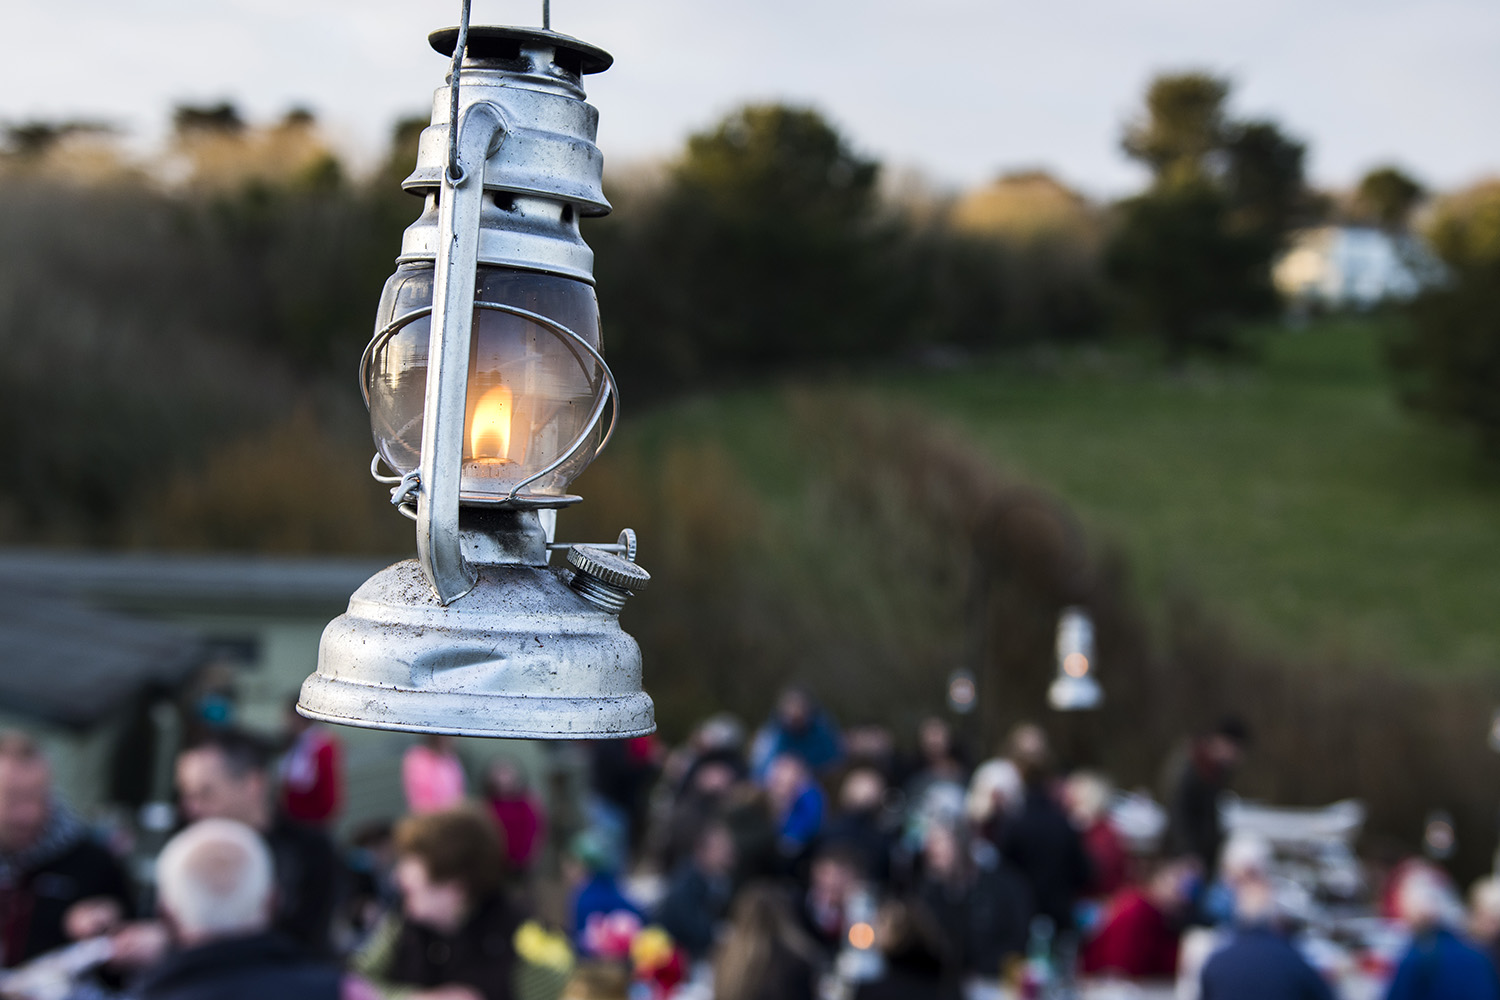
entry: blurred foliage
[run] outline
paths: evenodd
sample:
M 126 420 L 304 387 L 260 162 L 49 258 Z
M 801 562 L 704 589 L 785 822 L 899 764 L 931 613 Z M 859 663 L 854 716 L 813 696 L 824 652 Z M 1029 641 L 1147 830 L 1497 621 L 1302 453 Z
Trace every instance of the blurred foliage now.
M 879 233 L 871 215 L 876 202 L 877 165 L 856 155 L 824 120 L 809 110 L 753 105 L 733 114 L 712 130 L 691 137 L 684 155 L 650 205 L 632 205 L 627 219 L 597 224 L 587 234 L 596 247 L 600 299 L 611 308 L 610 351 L 634 383 L 675 388 L 735 370 L 764 371 L 808 361 L 849 355 L 858 344 L 879 351 L 894 331 L 880 320 L 887 292 L 879 280 Z
M 1175 75 L 1161 75 L 1152 80 L 1145 96 L 1145 116 L 1128 123 L 1121 141 L 1124 152 L 1148 166 L 1159 185 L 1193 184 L 1208 175 L 1213 168 L 1212 159 L 1221 151 L 1228 127 L 1224 107 L 1230 92 L 1229 81 L 1204 73 L 1184 73 Z
M 284 420 L 213 449 L 197 469 L 178 471 L 156 489 L 151 503 L 137 507 L 128 529 L 128 543 L 152 549 L 179 549 L 265 551 L 294 554 L 400 552 L 412 545 L 410 522 L 396 516 L 384 492 L 351 471 L 352 462 L 367 446 L 363 427 L 335 429 L 306 406 L 300 406 Z
M 1442 280 L 1422 293 L 1410 306 L 1411 324 L 1407 333 L 1391 341 L 1388 357 L 1407 405 L 1452 421 L 1473 431 L 1487 455 L 1500 460 L 1500 181 L 1489 181 L 1443 200 L 1435 207 L 1427 236 L 1447 271 Z
M 1227 354 L 1239 348 L 1237 335 L 1247 320 L 1272 314 L 1278 306 L 1269 270 L 1290 229 L 1313 205 L 1303 182 L 1304 145 L 1284 135 L 1273 122 L 1230 120 L 1224 107 L 1231 91 L 1228 81 L 1201 73 L 1157 76 L 1147 91 L 1145 115 L 1127 126 L 1121 146 L 1153 171 L 1153 185 L 1144 193 L 1121 203 L 1115 232 L 1106 253 L 1106 268 L 1117 286 L 1125 321 L 1162 339 L 1168 356 L 1177 362 L 1196 350 Z
M 988 349 L 1059 333 L 1092 333 L 1100 329 L 1096 243 L 1075 229 L 1060 227 L 1039 241 L 1031 231 L 1016 239 L 1009 230 L 901 213 L 879 199 L 877 164 L 858 155 L 826 121 L 809 109 L 751 105 L 689 140 L 686 151 L 656 185 L 630 193 L 621 212 L 585 230 L 596 249 L 600 299 L 607 307 L 610 353 L 626 381 L 649 392 L 677 390 L 745 375 L 834 363 L 849 365 L 936 346 Z
M 416 201 L 393 185 L 352 185 L 307 112 L 298 111 L 265 128 L 245 124 L 231 105 L 179 109 L 171 145 L 159 161 L 131 164 L 98 128 L 32 129 L 0 159 L 0 346 L 8 359 L 0 374 L 0 413 L 30 431 L 18 439 L 11 480 L 0 496 L 0 525 L 11 540 L 337 550 L 392 547 L 392 532 L 376 527 L 356 540 L 346 525 L 308 537 L 304 528 L 271 525 L 273 490 L 253 493 L 271 504 L 254 529 L 230 527 L 227 501 L 222 454 L 250 455 L 238 442 L 264 437 L 276 448 L 275 430 L 302 408 L 324 432 L 340 426 L 339 441 L 366 440 L 350 383 L 401 230 L 415 214 Z M 254 461 L 245 475 L 277 482 L 277 460 L 311 458 L 302 453 Z M 190 495 L 206 505 L 201 525 L 180 508 Z M 158 513 L 169 500 L 181 516 L 162 522 Z M 299 472 L 317 474 L 316 462 L 306 462 Z
M 276 436 L 294 413 L 306 411 L 323 427 L 358 425 L 351 379 L 401 236 L 420 208 L 399 186 L 412 167 L 422 118 L 397 123 L 389 152 L 368 179 L 352 180 L 329 147 L 313 114 L 299 108 L 268 124 L 248 123 L 232 104 L 178 107 L 168 145 L 156 159 L 130 161 L 108 131 L 81 122 L 12 127 L 1 155 L 0 342 L 9 351 L 1 408 L 38 429 L 19 445 L 20 478 L 0 495 L 0 527 L 15 538 L 301 549 L 310 537 L 271 526 L 281 512 L 270 493 L 247 491 L 269 505 L 263 518 L 230 501 L 222 455 L 258 441 L 292 464 L 309 460 Z M 1098 263 L 1104 216 L 1086 201 L 1044 174 L 1005 178 L 971 198 L 917 213 L 883 196 L 878 163 L 858 154 L 824 118 L 807 109 L 770 105 L 745 107 L 688 141 L 682 156 L 655 179 L 611 191 L 624 210 L 589 226 L 612 363 L 636 400 L 774 372 L 855 365 L 937 349 L 987 350 L 1057 336 L 1089 336 L 1103 325 Z M 173 518 L 141 519 L 133 508 L 147 489 L 159 506 L 165 482 L 172 482 Z M 359 543 L 335 530 L 324 547 L 343 550 Z M 384 549 L 390 536 L 372 527 L 365 543 Z M 186 514 L 188 500 L 205 508 L 201 519 Z M 234 529 L 234 516 L 261 527 Z M 166 524 L 184 525 L 176 544 Z
M 1420 183 L 1397 167 L 1388 165 L 1369 170 L 1362 178 L 1354 191 L 1354 207 L 1357 215 L 1391 231 L 1403 231 L 1407 228 L 1412 214 L 1426 192 Z

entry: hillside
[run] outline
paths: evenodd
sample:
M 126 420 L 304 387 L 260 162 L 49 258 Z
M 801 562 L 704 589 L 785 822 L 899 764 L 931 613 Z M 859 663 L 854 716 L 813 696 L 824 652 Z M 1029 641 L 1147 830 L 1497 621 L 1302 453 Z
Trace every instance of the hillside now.
M 841 382 L 839 390 L 867 404 L 915 409 L 945 425 L 1009 477 L 1053 491 L 1083 517 L 1093 541 L 1121 547 L 1148 608 L 1159 609 L 1169 596 L 1191 595 L 1255 645 L 1293 655 L 1427 671 L 1466 673 L 1500 665 L 1500 477 L 1483 466 L 1464 437 L 1401 412 L 1379 366 L 1381 326 L 1375 321 L 1343 321 L 1268 333 L 1259 365 L 1201 366 L 1174 374 L 1124 348 L 1087 348 L 982 362 L 958 370 L 890 372 Z M 788 393 L 765 391 L 689 401 L 632 421 L 622 450 L 644 457 L 688 440 L 723 449 L 796 545 L 815 545 L 805 515 L 809 474 L 804 422 L 788 416 Z

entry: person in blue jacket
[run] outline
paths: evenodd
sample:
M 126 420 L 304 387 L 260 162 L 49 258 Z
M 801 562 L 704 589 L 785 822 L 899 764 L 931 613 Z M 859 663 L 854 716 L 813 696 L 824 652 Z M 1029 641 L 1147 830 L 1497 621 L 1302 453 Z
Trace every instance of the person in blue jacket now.
M 626 895 L 618 880 L 618 874 L 623 863 L 608 838 L 596 830 L 590 829 L 577 834 L 570 845 L 570 856 L 566 866 L 575 885 L 571 901 L 573 940 L 580 953 L 586 957 L 620 957 L 609 952 L 623 942 L 614 939 L 621 938 L 628 944 L 628 936 L 645 925 L 644 911 Z
M 1399 914 L 1412 931 L 1413 940 L 1401 961 L 1386 994 L 1386 1000 L 1500 1000 L 1500 977 L 1487 956 L 1450 929 L 1462 914 L 1461 906 L 1440 874 L 1434 870 L 1419 870 L 1406 877 L 1397 896 Z
M 766 793 L 778 834 L 778 849 L 789 872 L 804 858 L 823 829 L 826 810 L 825 797 L 802 759 L 792 754 L 782 754 L 774 760 L 766 779 Z
M 1328 985 L 1289 942 L 1267 922 L 1243 923 L 1233 931 L 1227 944 L 1212 955 L 1203 969 L 1200 1000 L 1333 1000 L 1333 993 Z
M 759 781 L 764 781 L 773 761 L 787 753 L 798 757 L 815 773 L 823 772 L 843 759 L 844 753 L 840 733 L 832 718 L 816 704 L 806 690 L 792 686 L 781 693 L 773 715 L 756 734 L 751 750 L 751 774 Z
M 1233 898 L 1234 925 L 1225 944 L 1209 958 L 1200 975 L 1200 1000 L 1334 1000 L 1331 988 L 1275 925 L 1274 894 L 1269 874 L 1272 857 L 1271 843 L 1258 835 L 1241 833 L 1232 838 L 1225 846 L 1218 870 Z

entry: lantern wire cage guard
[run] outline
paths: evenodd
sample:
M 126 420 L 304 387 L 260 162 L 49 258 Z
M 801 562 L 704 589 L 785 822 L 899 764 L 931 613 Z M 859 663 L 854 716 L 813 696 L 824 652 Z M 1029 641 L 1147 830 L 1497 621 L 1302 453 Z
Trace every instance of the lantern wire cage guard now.
M 619 392 L 615 377 L 599 350 L 571 328 L 541 314 L 505 303 L 477 300 L 475 308 L 504 312 L 533 322 L 559 338 L 577 357 L 579 347 L 598 368 L 594 398 L 586 424 L 569 445 L 550 463 L 516 484 L 506 495 L 498 499 L 475 493 L 460 494 L 465 502 L 517 506 L 552 506 L 567 501 L 551 496 L 542 497 L 521 493 L 525 487 L 562 467 L 587 444 L 602 419 L 606 406 L 610 409 L 610 420 L 599 443 L 594 447 L 594 457 L 598 458 L 612 437 L 619 417 Z M 370 406 L 369 369 L 374 355 L 405 326 L 432 313 L 431 305 L 412 310 L 397 318 L 377 332 L 365 349 L 359 367 L 360 388 L 367 410 Z M 378 469 L 383 457 L 377 452 L 371 463 L 371 474 L 376 481 L 392 487 L 392 502 L 407 518 L 416 519 L 415 495 L 420 486 L 420 477 L 416 469 L 402 476 L 382 475 Z

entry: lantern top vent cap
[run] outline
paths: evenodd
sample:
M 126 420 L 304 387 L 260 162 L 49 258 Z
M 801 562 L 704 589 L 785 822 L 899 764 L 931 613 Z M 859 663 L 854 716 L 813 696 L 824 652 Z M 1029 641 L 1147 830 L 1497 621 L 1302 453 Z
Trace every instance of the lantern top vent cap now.
M 602 49 L 570 36 L 544 29 L 508 26 L 471 26 L 468 33 L 467 58 L 477 61 L 502 61 L 519 59 L 521 46 L 525 44 L 551 46 L 556 53 L 555 60 L 561 68 L 582 75 L 595 74 L 608 69 L 613 64 L 613 57 Z M 431 48 L 450 58 L 457 43 L 459 30 L 456 26 L 434 30 L 428 37 Z

